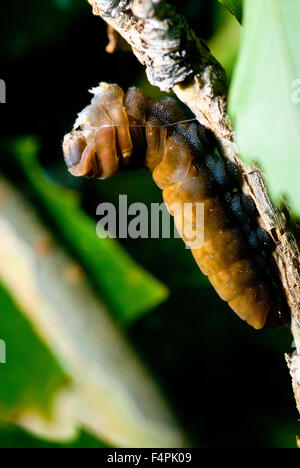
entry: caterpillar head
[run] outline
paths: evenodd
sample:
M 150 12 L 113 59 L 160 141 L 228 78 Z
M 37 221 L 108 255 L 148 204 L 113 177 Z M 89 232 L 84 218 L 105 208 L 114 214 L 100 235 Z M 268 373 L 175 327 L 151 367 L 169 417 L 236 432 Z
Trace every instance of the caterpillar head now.
M 122 90 L 119 86 L 112 84 L 100 83 L 100 85 L 90 91 L 94 96 L 90 105 L 85 108 L 78 116 L 72 132 L 65 136 L 63 144 L 64 157 L 71 174 L 75 176 L 95 177 L 105 179 L 112 176 L 119 168 L 120 159 L 127 161 L 131 156 L 133 147 L 129 129 L 129 124 L 126 112 L 124 106 L 124 94 Z

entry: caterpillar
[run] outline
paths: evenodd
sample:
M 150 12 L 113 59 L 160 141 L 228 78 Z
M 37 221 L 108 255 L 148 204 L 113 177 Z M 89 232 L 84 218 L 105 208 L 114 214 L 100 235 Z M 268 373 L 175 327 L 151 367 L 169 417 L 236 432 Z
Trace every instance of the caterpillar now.
M 272 274 L 271 256 L 266 254 L 271 247 L 270 236 L 258 225 L 258 213 L 252 199 L 240 193 L 238 172 L 234 164 L 221 158 L 216 152 L 216 144 L 209 131 L 194 119 L 189 121 L 174 99 L 168 96 L 157 100 L 147 97 L 140 89 L 130 88 L 126 94 L 118 85 L 102 83 L 91 91 L 94 95 L 90 105 L 79 114 L 73 131 L 64 138 L 63 147 L 64 157 L 70 173 L 75 176 L 95 177 L 101 179 L 112 177 L 120 168 L 136 168 L 144 166 L 150 171 L 156 184 L 162 189 L 164 202 L 175 220 L 175 224 L 182 227 L 182 211 L 174 208 L 189 203 L 193 208 L 196 203 L 202 203 L 204 207 L 204 241 L 199 248 L 192 248 L 192 253 L 201 271 L 206 275 L 217 292 L 241 318 L 257 329 L 279 326 L 287 321 L 287 307 L 283 295 L 274 281 Z M 195 212 L 191 209 L 188 216 L 193 224 Z

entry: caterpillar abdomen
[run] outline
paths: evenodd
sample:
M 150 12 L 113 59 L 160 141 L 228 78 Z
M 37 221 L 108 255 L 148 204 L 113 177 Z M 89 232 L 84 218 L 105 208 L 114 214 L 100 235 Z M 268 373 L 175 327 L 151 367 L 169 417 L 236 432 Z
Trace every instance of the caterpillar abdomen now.
M 76 176 L 97 177 L 103 179 L 110 177 L 123 166 L 135 168 L 144 165 L 151 171 L 155 182 L 163 191 L 163 197 L 180 233 L 183 219 L 194 226 L 194 232 L 201 228 L 196 223 L 194 208 L 198 202 L 204 206 L 204 240 L 200 247 L 192 248 L 193 255 L 202 272 L 206 275 L 222 299 L 226 301 L 239 316 L 257 329 L 282 324 L 285 320 L 285 302 L 268 271 L 262 252 L 268 239 L 265 232 L 258 226 L 256 208 L 249 198 L 238 194 L 235 168 L 214 153 L 214 145 L 205 128 L 198 123 L 187 121 L 174 100 L 170 98 L 163 98 L 157 101 L 148 98 L 138 89 L 132 88 L 126 94 L 116 85 L 101 84 L 93 91 L 95 95 L 91 104 L 79 115 L 73 132 L 64 138 L 64 155 L 70 172 Z M 190 210 L 182 216 L 182 208 L 185 203 L 190 203 Z M 183 231 L 182 235 L 185 242 L 188 236 Z

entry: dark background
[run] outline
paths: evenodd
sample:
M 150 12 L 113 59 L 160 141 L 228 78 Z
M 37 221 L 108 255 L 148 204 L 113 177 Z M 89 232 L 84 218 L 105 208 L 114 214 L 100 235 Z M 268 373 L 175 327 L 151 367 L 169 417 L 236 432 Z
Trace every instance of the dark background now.
M 203 276 L 180 240 L 153 240 L 121 241 L 132 257 L 169 287 L 171 293 L 168 301 L 136 322 L 128 331 L 130 338 L 162 386 L 178 417 L 197 447 L 294 447 L 297 430 L 297 414 L 283 353 L 291 351 L 292 339 L 288 328 L 275 331 L 254 331 L 234 315 L 227 305 L 221 301 Z M 6 140 L 22 135 L 38 136 L 41 144 L 40 161 L 50 177 L 61 184 L 72 187 L 80 193 L 82 208 L 95 218 L 96 206 L 103 201 L 117 202 L 119 193 L 128 194 L 129 202 L 161 202 L 161 194 L 147 172 L 121 174 L 106 182 L 79 180 L 68 176 L 62 159 L 61 142 L 64 134 L 70 130 L 76 115 L 90 100 L 87 90 L 101 81 L 116 82 L 125 89 L 132 85 L 146 86 L 144 70 L 131 53 L 106 54 L 104 49 L 107 42 L 106 27 L 100 19 L 92 15 L 90 6 L 83 0 L 29 0 L 2 3 L 1 9 L 0 54 L 1 78 L 7 82 L 7 105 L 0 106 L 1 132 Z M 174 2 L 187 16 L 197 32 L 208 41 L 218 31 L 220 11 L 216 1 L 189 0 L 184 2 Z M 0 163 L 0 168 L 15 184 L 23 183 L 24 193 L 31 193 L 12 159 L 3 157 Z M 151 89 L 152 95 L 160 95 L 157 89 Z

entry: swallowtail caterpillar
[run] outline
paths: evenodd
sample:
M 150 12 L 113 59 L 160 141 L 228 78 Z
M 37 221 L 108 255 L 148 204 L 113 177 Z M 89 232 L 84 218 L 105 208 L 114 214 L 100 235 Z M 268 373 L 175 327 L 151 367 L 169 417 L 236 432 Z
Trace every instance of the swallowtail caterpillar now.
M 286 321 L 286 303 L 269 272 L 270 265 L 263 255 L 264 248 L 269 241 L 267 233 L 260 228 L 257 221 L 258 215 L 253 202 L 247 197 L 238 193 L 236 169 L 232 163 L 226 162 L 213 152 L 216 146 L 207 130 L 196 121 L 188 121 L 173 98 L 166 97 L 156 100 L 146 97 L 140 89 L 132 88 L 125 94 L 119 86 L 103 83 L 91 91 L 94 95 L 90 105 L 79 114 L 73 131 L 65 137 L 63 145 L 64 156 L 70 172 L 75 176 L 95 177 L 101 179 L 109 178 L 122 168 L 135 168 L 144 166 L 151 171 L 154 181 L 163 191 L 163 197 L 167 207 L 178 223 L 178 213 L 171 210 L 174 203 L 204 203 L 204 242 L 200 248 L 192 249 L 193 256 L 203 273 L 208 276 L 210 281 L 223 300 L 227 301 L 234 311 L 256 329 L 278 326 Z

